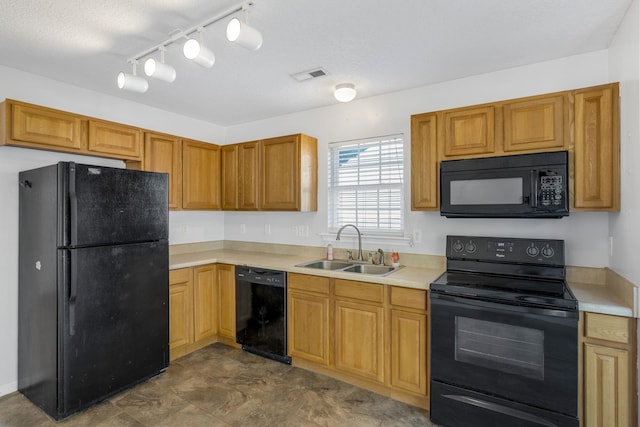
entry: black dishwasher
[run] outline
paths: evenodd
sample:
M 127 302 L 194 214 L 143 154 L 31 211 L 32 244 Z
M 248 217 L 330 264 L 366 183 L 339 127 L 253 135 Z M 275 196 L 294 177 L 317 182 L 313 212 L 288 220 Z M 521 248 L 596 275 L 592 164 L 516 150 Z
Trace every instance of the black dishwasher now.
M 286 272 L 247 266 L 236 266 L 236 342 L 242 345 L 243 350 L 281 362 L 291 364 L 291 359 L 287 354 L 287 322 L 286 297 L 287 279 Z

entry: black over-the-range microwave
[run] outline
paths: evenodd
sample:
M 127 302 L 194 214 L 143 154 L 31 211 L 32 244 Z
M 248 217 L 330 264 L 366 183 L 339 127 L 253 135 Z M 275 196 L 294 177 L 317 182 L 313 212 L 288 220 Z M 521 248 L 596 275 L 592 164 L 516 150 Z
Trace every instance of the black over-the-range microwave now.
M 440 197 L 441 215 L 448 217 L 487 218 L 558 218 L 569 215 L 568 178 L 568 151 L 551 152 L 446 161 L 440 162 Z

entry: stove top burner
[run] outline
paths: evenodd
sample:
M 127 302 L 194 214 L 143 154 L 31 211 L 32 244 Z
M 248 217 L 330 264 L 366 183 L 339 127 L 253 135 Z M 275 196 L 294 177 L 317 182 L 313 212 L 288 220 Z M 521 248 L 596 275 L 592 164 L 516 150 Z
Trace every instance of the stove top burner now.
M 578 310 L 577 300 L 565 282 L 564 250 L 564 242 L 560 240 L 525 239 L 482 237 L 447 236 L 447 270 L 431 284 L 430 289 L 434 292 L 509 304 L 568 310 Z

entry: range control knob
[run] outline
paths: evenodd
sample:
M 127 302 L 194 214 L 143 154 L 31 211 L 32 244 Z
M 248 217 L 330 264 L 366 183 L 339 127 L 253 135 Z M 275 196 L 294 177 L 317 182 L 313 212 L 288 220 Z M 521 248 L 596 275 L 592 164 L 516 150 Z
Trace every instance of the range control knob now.
M 455 242 L 452 247 L 455 252 L 462 252 L 463 248 L 464 250 L 464 246 L 459 240 Z
M 555 252 L 553 248 L 548 245 L 546 245 L 541 251 L 542 255 L 547 258 L 550 258 L 554 256 Z
M 476 244 L 472 241 L 470 241 L 466 244 L 465 248 L 468 253 L 473 253 L 475 252 L 477 248 Z
M 538 248 L 532 244 L 531 246 L 527 247 L 526 254 L 531 257 L 536 257 L 539 253 L 540 252 Z

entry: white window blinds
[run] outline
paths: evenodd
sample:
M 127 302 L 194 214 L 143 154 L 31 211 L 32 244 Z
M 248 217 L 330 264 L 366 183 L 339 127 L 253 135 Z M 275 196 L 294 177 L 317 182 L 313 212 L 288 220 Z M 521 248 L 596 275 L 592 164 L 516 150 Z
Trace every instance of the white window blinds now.
M 329 145 L 328 196 L 329 209 L 328 214 L 329 230 L 334 231 L 346 224 L 356 224 L 361 231 L 402 234 L 404 226 L 403 209 L 403 164 L 404 145 L 402 135 L 393 135 L 384 137 L 333 143 Z

